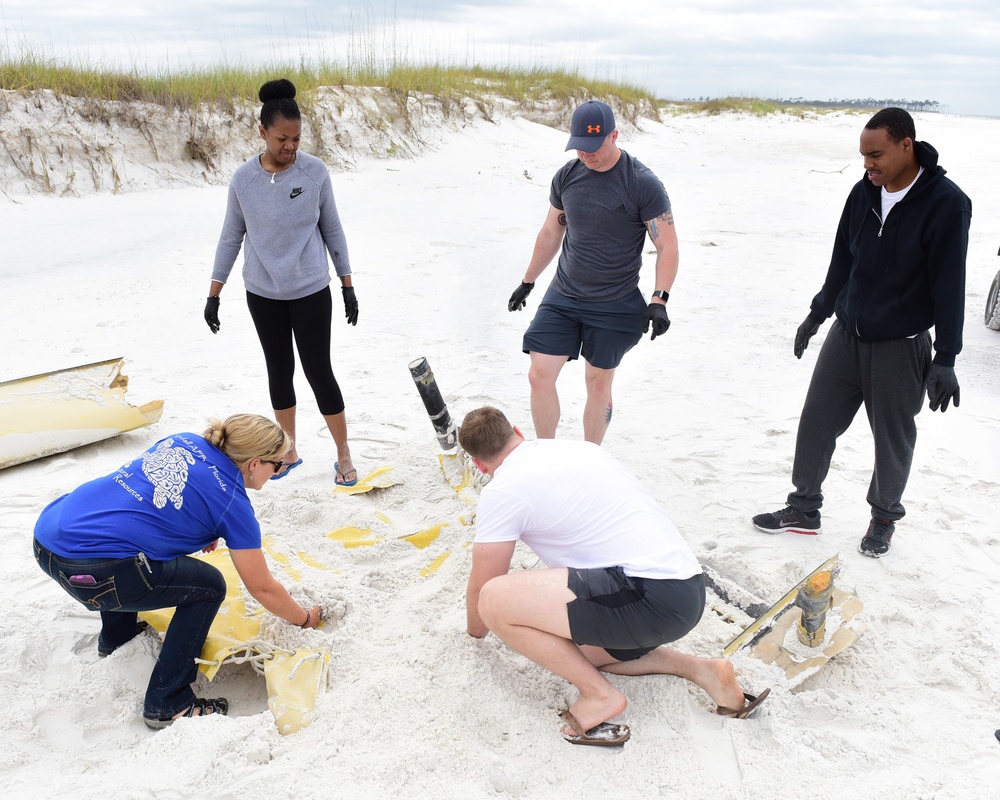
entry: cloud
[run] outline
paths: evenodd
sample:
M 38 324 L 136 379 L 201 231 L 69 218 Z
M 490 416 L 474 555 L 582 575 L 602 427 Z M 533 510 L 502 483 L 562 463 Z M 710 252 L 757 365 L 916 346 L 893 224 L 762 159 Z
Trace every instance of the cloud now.
M 366 57 L 504 66 L 558 66 L 592 75 L 643 84 L 665 98 L 733 94 L 760 94 L 817 99 L 873 96 L 903 99 L 935 99 L 960 113 L 1000 114 L 1000 99 L 992 78 L 1000 72 L 1000 11 L 994 1 L 913 0 L 905 5 L 857 0 L 821 5 L 783 0 L 751 5 L 742 0 L 685 0 L 667 5 L 660 0 L 632 0 L 627 4 L 590 0 L 560 0 L 511 2 L 424 0 L 375 6 L 335 0 L 300 0 L 292 7 L 248 0 L 95 2 L 2 0 L 6 50 L 21 45 L 81 61 L 148 67 L 249 63 Z

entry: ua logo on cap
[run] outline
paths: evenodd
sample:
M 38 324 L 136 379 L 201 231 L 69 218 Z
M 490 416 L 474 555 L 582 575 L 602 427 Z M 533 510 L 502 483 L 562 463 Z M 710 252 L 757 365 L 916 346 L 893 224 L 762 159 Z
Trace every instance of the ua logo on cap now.
M 588 125 L 587 130 L 587 134 L 599 134 L 601 131 L 601 125 Z

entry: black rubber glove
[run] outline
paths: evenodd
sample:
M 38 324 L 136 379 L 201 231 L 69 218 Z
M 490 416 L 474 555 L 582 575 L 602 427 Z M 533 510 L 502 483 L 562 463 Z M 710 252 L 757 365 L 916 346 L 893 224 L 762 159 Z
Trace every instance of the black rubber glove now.
M 342 286 L 342 291 L 345 310 L 345 317 L 349 325 L 356 326 L 358 320 L 359 306 L 353 286 Z
M 658 336 L 666 333 L 670 326 L 670 321 L 664 304 L 651 302 L 648 305 L 643 317 L 643 333 L 649 332 L 651 324 L 652 326 L 651 342 Z
M 221 326 L 218 313 L 220 304 L 220 296 L 210 296 L 207 300 L 204 312 L 204 318 L 213 334 L 217 334 Z
M 512 294 L 508 304 L 508 310 L 511 312 L 523 309 L 526 305 L 526 299 L 534 287 L 534 283 L 527 283 L 523 281 Z
M 794 341 L 794 354 L 796 358 L 801 359 L 810 339 L 816 334 L 822 322 L 813 318 L 810 314 L 797 329 Z
M 939 407 L 943 414 L 947 409 L 952 398 L 956 409 L 960 404 L 960 387 L 953 367 L 932 363 L 929 371 L 927 388 L 930 411 L 936 411 Z

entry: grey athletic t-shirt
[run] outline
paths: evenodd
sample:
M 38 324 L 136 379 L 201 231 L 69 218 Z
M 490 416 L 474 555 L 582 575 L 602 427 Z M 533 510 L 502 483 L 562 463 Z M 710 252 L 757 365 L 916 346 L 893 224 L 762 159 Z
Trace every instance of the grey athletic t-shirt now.
M 607 301 L 625 297 L 637 288 L 646 231 L 645 223 L 669 211 L 671 207 L 667 192 L 658 178 L 640 162 L 623 150 L 618 161 L 608 172 L 593 172 L 578 159 L 571 160 L 557 172 L 551 183 L 550 204 L 566 214 L 566 231 L 556 273 L 552 286 L 563 295 L 579 300 Z
M 331 281 L 327 251 L 332 259 L 338 276 L 351 274 L 346 238 L 337 210 L 327 167 L 321 159 L 299 151 L 292 167 L 273 175 L 262 168 L 258 156 L 252 157 L 235 171 L 229 187 L 226 216 L 216 253 L 212 280 L 226 283 L 242 245 L 244 252 L 243 280 L 247 291 L 272 300 L 291 300 L 306 297 L 327 287 Z

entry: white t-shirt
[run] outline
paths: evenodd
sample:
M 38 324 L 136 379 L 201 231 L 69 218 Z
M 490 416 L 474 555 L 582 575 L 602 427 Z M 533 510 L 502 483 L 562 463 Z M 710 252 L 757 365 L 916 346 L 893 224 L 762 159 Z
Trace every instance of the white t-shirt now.
M 921 166 L 916 176 L 910 184 L 897 192 L 889 192 L 884 185 L 881 190 L 881 199 L 882 221 L 884 223 L 889 213 L 898 202 L 903 199 L 919 178 L 925 169 Z
M 559 440 L 538 440 L 524 442 L 509 454 L 482 491 L 476 517 L 475 543 L 523 541 L 550 567 L 598 568 L 621 565 L 626 575 L 659 579 L 687 579 L 701 572 L 700 566 L 668 514 L 637 479 L 609 454 L 593 443 Z

